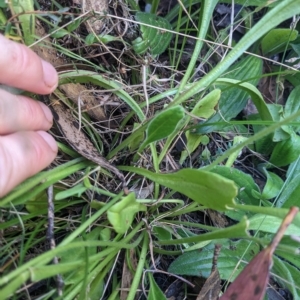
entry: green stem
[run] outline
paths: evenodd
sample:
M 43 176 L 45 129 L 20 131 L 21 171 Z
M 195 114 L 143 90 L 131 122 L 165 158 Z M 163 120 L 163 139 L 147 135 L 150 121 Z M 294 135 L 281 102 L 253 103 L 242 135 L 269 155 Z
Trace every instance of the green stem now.
M 158 173 L 160 172 L 159 168 L 159 164 L 158 159 L 156 148 L 156 143 L 151 143 L 150 146 L 151 151 L 152 155 L 154 169 L 156 173 Z M 159 197 L 159 190 L 160 186 L 159 184 L 155 182 L 154 197 L 156 199 L 160 198 Z
M 208 29 L 210 25 L 210 21 L 213 11 L 215 7 L 218 2 L 218 0 L 204 0 L 201 4 L 201 11 L 200 15 L 201 21 L 198 26 L 198 34 L 196 44 L 187 69 L 183 78 L 182 78 L 180 86 L 178 90 L 177 97 L 182 90 L 183 90 L 191 75 L 197 61 L 199 57 L 201 50 L 203 46 L 203 40 L 205 37 Z

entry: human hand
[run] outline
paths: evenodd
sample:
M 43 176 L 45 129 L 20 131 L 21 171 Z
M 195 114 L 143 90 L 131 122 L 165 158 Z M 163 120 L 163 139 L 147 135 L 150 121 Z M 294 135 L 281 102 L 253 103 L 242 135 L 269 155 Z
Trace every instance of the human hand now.
M 51 128 L 53 121 L 52 113 L 48 107 L 44 104 L 24 96 L 11 94 L 8 92 L 0 89 L 0 197 L 4 196 L 13 188 L 24 180 L 40 171 L 49 165 L 55 159 L 57 152 L 57 145 L 52 136 L 45 132 Z M 48 63 L 39 58 L 34 52 L 25 46 L 8 40 L 0 34 L 0 83 L 13 87 L 40 94 L 49 94 L 56 88 L 58 81 L 58 77 L 54 68 Z

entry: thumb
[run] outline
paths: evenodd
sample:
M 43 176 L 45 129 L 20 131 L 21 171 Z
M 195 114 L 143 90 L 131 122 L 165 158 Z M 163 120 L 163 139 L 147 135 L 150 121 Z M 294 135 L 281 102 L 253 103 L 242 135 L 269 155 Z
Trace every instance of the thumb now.
M 55 159 L 57 152 L 57 145 L 53 137 L 44 131 L 30 132 L 23 131 L 4 136 L 0 136 L 0 198 L 9 192 L 13 188 L 26 179 L 40 171 L 46 167 Z

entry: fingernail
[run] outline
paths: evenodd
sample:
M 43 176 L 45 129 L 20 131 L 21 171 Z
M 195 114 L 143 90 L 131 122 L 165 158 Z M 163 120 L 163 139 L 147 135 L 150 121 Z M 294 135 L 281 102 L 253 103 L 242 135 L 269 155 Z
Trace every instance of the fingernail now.
M 53 151 L 53 152 L 57 152 L 58 150 L 57 144 L 53 137 L 49 134 L 47 132 L 41 131 L 37 131 L 37 132 L 45 141 Z
M 44 77 L 44 81 L 46 85 L 52 89 L 53 89 L 57 86 L 58 80 L 58 76 L 56 71 L 53 66 L 49 63 L 43 60 L 42 61 L 43 73 Z
M 39 102 L 40 105 L 43 111 L 46 118 L 49 122 L 50 123 L 52 124 L 53 122 L 53 116 L 51 110 L 43 103 Z

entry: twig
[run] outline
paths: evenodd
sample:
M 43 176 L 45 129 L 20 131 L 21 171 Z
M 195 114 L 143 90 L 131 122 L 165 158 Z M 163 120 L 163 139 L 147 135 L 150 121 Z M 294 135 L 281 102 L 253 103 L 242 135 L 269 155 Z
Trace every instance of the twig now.
M 55 249 L 56 245 L 54 235 L 54 211 L 53 192 L 53 185 L 52 185 L 47 188 L 48 207 L 48 223 L 47 238 L 49 241 L 51 250 Z M 56 276 L 57 292 L 59 296 L 62 296 L 62 291 L 64 284 L 61 274 L 57 274 Z M 58 259 L 56 255 L 53 259 L 53 263 L 54 265 L 58 264 Z

